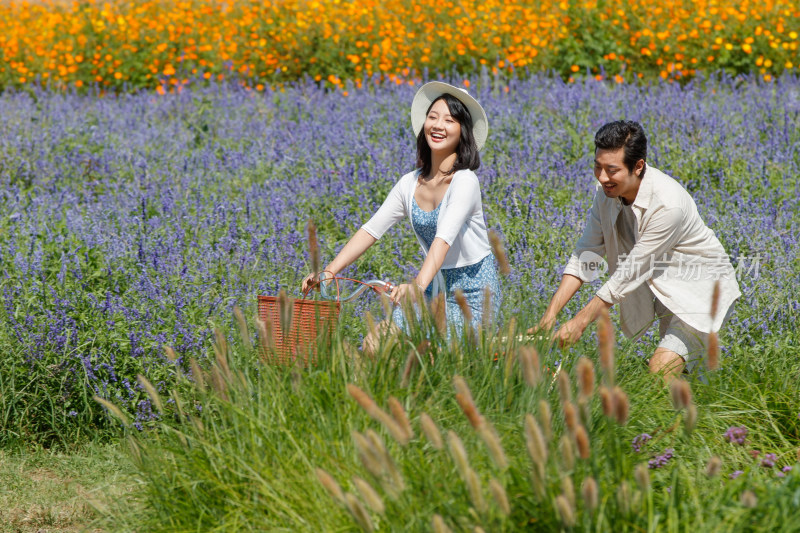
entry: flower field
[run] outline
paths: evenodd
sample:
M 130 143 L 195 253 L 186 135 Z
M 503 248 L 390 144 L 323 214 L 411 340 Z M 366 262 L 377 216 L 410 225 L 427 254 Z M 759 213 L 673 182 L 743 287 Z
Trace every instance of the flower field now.
M 623 117 L 641 121 L 650 139 L 649 163 L 676 177 L 693 194 L 701 214 L 730 253 L 744 294 L 722 336 L 722 368 L 672 394 L 655 383 L 636 356 L 653 350 L 652 332 L 636 344 L 617 336 L 616 372 L 598 362 L 596 342 L 589 336 L 567 351 L 538 342 L 539 368 L 512 343 L 488 332 L 478 345 L 449 344 L 434 333 L 416 332 L 409 343 L 384 346 L 377 361 L 361 360 L 356 349 L 365 330 L 364 315 L 384 316 L 380 301 L 368 296 L 343 307 L 336 342 L 318 368 L 279 370 L 264 365 L 250 345 L 257 294 L 298 296 L 300 279 L 310 269 L 305 228 L 310 217 L 316 222 L 323 261 L 329 259 L 378 206 L 396 179 L 415 164 L 408 108 L 416 88 L 403 83 L 350 87 L 349 94 L 324 89 L 312 81 L 256 92 L 226 81 L 162 96 L 149 92 L 97 96 L 36 89 L 0 94 L 0 259 L 4 273 L 0 317 L 0 409 L 3 447 L 31 441 L 48 447 L 119 438 L 120 426 L 92 396 L 107 400 L 122 410 L 134 461 L 141 473 L 143 509 L 99 517 L 108 530 L 319 530 L 461 530 L 510 531 L 525 527 L 636 530 L 689 524 L 700 530 L 776 530 L 797 513 L 799 423 L 798 354 L 800 191 L 800 80 L 787 73 L 772 84 L 755 77 L 696 79 L 684 83 L 608 84 L 587 76 L 571 84 L 553 76 L 505 77 L 485 75 L 471 79 L 470 88 L 487 110 L 492 129 L 479 171 L 488 226 L 499 233 L 513 271 L 504 279 L 504 336 L 510 339 L 539 320 L 585 219 L 595 181 L 591 173 L 593 132 L 606 121 Z M 401 282 L 413 274 L 422 258 L 407 226 L 400 223 L 346 273 Z M 368 421 L 380 407 L 402 422 L 397 397 L 413 428 L 397 437 L 397 427 Z M 544 457 L 528 414 L 535 414 L 543 432 L 548 411 L 553 418 Z M 397 471 L 363 461 L 381 447 L 381 440 Z M 582 379 L 578 388 L 548 379 L 559 360 L 566 376 Z M 606 390 L 625 411 L 608 412 L 595 382 Z M 243 334 L 232 314 L 241 307 L 251 333 Z M 438 451 L 431 421 L 441 429 L 444 449 Z M 599 366 L 590 377 L 582 354 Z M 451 389 L 454 373 L 466 381 Z M 582 430 L 574 429 L 576 405 Z M 459 440 L 471 459 L 464 463 Z
M 174 90 L 194 81 L 232 79 L 258 90 L 307 76 L 331 86 L 346 89 L 351 81 L 357 86 L 374 76 L 400 83 L 413 82 L 423 73 L 476 73 L 485 68 L 489 73 L 555 71 L 565 80 L 585 74 L 623 82 L 642 77 L 676 80 L 722 69 L 730 73 L 756 72 L 768 81 L 785 71 L 797 73 L 800 7 L 792 0 L 750 0 L 734 4 L 714 0 L 634 1 L 624 4 L 595 1 L 431 1 L 339 0 L 243 1 L 178 0 L 102 2 L 98 0 L 29 1 L 11 0 L 0 5 L 0 87 L 21 87 L 36 83 L 58 88 L 76 88 Z

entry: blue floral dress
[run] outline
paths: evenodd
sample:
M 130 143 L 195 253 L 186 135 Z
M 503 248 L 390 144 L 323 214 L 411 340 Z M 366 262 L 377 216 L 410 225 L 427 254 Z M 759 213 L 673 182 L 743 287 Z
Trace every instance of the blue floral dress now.
M 497 265 L 494 255 L 490 253 L 477 263 L 463 267 L 441 269 L 446 284 L 446 315 L 448 327 L 448 336 L 454 327 L 457 336 L 463 335 L 465 323 L 463 314 L 455 299 L 455 291 L 460 288 L 471 310 L 473 331 L 477 331 L 482 325 L 484 305 L 484 291 L 487 286 L 490 290 L 493 321 L 498 321 L 501 304 L 501 296 Z M 412 196 L 412 227 L 429 249 L 432 244 L 437 231 L 437 223 L 440 206 L 431 211 L 423 211 Z M 398 306 L 393 309 L 392 319 L 403 331 L 408 331 L 402 307 Z M 425 290 L 426 299 L 430 300 L 432 296 L 432 283 Z

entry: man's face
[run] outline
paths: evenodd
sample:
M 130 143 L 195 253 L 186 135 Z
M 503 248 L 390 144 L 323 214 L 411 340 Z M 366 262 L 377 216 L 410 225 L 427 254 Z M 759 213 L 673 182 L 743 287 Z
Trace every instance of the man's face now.
M 595 154 L 594 173 L 596 178 L 600 183 L 606 196 L 610 198 L 623 198 L 626 204 L 631 204 L 635 200 L 641 181 L 639 177 L 644 166 L 644 161 L 640 159 L 630 172 L 624 164 L 624 147 L 615 150 L 597 149 Z

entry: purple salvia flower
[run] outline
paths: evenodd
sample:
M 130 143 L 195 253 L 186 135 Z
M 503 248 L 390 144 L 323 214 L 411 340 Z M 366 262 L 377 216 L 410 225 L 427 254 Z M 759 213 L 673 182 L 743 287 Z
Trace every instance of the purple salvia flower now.
M 775 466 L 775 461 L 777 460 L 777 456 L 773 453 L 767 453 L 761 461 L 761 467 L 771 468 Z
M 663 467 L 673 458 L 674 450 L 671 448 L 667 448 L 662 455 L 657 456 L 649 461 L 648 462 L 648 467 L 651 469 L 658 469 Z
M 735 479 L 739 477 L 740 475 L 744 473 L 744 472 L 740 470 L 733 471 L 729 476 L 730 479 Z
M 741 445 L 744 445 L 748 432 L 747 428 L 743 426 L 732 426 L 725 432 L 724 436 L 729 442 Z
M 632 447 L 635 452 L 639 453 L 644 446 L 652 437 L 652 436 L 646 433 L 642 433 L 642 434 L 635 436 L 632 442 Z

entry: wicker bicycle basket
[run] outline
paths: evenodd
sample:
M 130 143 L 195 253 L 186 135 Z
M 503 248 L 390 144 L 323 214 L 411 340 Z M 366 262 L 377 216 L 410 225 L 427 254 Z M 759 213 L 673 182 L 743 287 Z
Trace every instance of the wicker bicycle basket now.
M 316 365 L 319 348 L 329 344 L 338 319 L 340 308 L 339 302 L 298 299 L 291 300 L 287 305 L 291 310 L 291 321 L 288 325 L 281 322 L 281 310 L 277 297 L 259 295 L 258 300 L 258 310 L 259 318 L 267 327 L 267 339 L 261 344 L 262 354 L 267 364 L 292 365 L 297 364 Z

